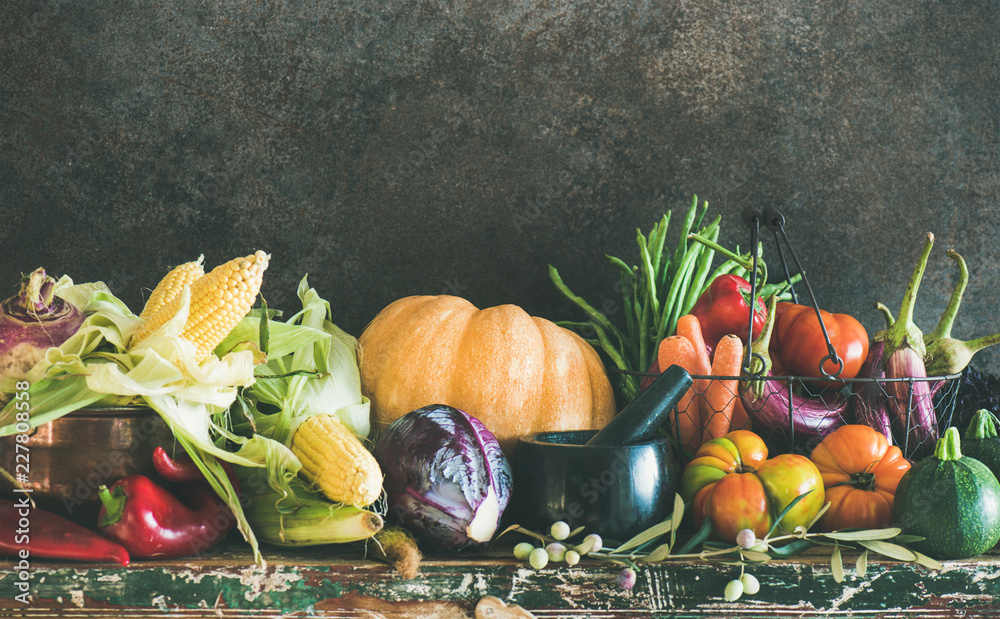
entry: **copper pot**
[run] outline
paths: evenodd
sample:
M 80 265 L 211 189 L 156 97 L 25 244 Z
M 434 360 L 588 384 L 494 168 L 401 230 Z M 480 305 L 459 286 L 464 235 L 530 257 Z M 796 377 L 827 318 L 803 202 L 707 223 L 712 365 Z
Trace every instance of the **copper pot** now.
M 98 489 L 102 484 L 108 485 L 129 474 L 153 475 L 152 452 L 158 445 L 172 451 L 175 441 L 169 428 L 154 410 L 143 407 L 81 409 L 31 430 L 24 449 L 17 450 L 15 435 L 0 437 L 0 467 L 12 474 L 24 473 L 25 453 L 27 457 L 27 482 L 22 484 L 30 490 L 38 506 L 86 525 L 93 525 L 99 508 Z M 2 495 L 10 497 L 14 486 L 2 479 Z

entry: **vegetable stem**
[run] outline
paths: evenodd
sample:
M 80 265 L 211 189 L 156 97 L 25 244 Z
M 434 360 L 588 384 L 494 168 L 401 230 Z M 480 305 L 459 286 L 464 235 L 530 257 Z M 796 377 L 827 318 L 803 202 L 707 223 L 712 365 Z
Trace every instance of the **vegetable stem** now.
M 913 315 L 916 297 L 920 284 L 934 240 L 934 234 L 928 231 L 921 255 L 908 283 L 903 299 L 897 320 L 886 332 L 886 343 L 883 361 L 887 364 L 891 355 L 905 343 L 916 351 L 922 360 L 926 353 L 926 349 L 922 333 L 913 322 Z
M 950 337 L 952 327 L 958 311 L 965 290 L 969 280 L 969 272 L 964 258 L 952 249 L 947 249 L 946 255 L 956 261 L 959 268 L 959 279 L 954 288 L 948 304 L 934 330 L 924 337 L 924 343 L 928 344 L 937 339 Z

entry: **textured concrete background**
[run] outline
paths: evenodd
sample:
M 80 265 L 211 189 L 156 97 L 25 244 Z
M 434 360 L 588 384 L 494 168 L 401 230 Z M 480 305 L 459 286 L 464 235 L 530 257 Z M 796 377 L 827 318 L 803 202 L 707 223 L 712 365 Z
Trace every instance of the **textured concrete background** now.
M 939 2 L 766 0 L 762 2 L 483 1 L 271 2 L 176 0 L 168 2 L 0 2 L 0 283 L 9 291 L 17 274 L 42 266 L 80 281 L 103 279 L 134 308 L 169 267 L 205 254 L 209 266 L 259 248 L 273 253 L 264 291 L 272 306 L 294 309 L 294 288 L 303 273 L 332 303 L 335 321 L 355 335 L 386 304 L 405 294 L 451 292 L 484 306 L 510 302 L 553 320 L 579 317 L 548 281 L 546 264 L 555 264 L 572 287 L 594 303 L 617 297 L 605 252 L 635 261 L 634 229 L 648 229 L 666 209 L 679 216 L 696 192 L 722 217 L 725 244 L 748 242 L 738 214 L 747 206 L 777 206 L 825 309 L 856 314 L 870 330 L 879 326 L 876 299 L 896 309 L 927 230 L 939 237 L 920 295 L 917 323 L 929 332 L 948 298 L 956 274 L 943 249 L 953 246 L 968 259 L 972 277 L 954 334 L 964 338 L 1000 331 L 1000 241 L 1000 4 L 993 0 Z M 1000 354 L 986 350 L 976 364 L 998 373 Z

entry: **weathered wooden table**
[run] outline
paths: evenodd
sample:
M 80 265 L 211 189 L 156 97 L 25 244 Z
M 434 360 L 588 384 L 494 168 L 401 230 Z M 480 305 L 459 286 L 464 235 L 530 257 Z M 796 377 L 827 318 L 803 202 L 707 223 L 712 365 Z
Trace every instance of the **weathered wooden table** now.
M 829 617 L 1000 617 L 1000 554 L 996 551 L 974 560 L 947 562 L 943 570 L 933 572 L 911 564 L 871 559 L 863 578 L 854 573 L 853 558 L 845 553 L 846 577 L 841 584 L 834 581 L 827 556 L 809 555 L 747 568 L 761 581 L 761 592 L 730 604 L 721 597 L 725 584 L 739 574 L 739 567 L 701 562 L 669 562 L 643 567 L 633 590 L 624 592 L 615 581 L 621 566 L 586 559 L 575 567 L 560 566 L 537 571 L 500 553 L 466 553 L 425 559 L 418 579 L 404 580 L 390 566 L 363 557 L 361 546 L 300 549 L 293 552 L 266 549 L 267 568 L 255 566 L 243 545 L 228 542 L 221 547 L 192 559 L 167 561 L 135 561 L 129 568 L 34 560 L 30 570 L 31 603 L 26 605 L 16 600 L 14 563 L 5 558 L 0 576 L 0 616 L 27 617 L 147 617 L 151 616 L 282 617 L 473 617 L 477 601 L 488 595 L 520 606 L 539 617 Z

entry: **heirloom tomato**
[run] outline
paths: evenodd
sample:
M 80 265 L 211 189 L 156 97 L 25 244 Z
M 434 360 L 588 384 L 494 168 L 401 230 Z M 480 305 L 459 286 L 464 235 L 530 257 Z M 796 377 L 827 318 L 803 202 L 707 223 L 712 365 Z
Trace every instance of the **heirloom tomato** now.
M 870 529 L 887 527 L 891 525 L 894 496 L 901 477 L 911 466 L 897 446 L 890 445 L 885 436 L 867 425 L 850 424 L 842 426 L 827 436 L 813 450 L 810 457 L 822 475 L 827 500 L 831 505 L 817 523 L 821 529 L 831 531 L 848 528 Z
M 858 320 L 848 314 L 833 314 L 821 310 L 820 314 L 830 342 L 843 364 L 842 369 L 828 357 L 830 353 L 814 307 L 786 302 L 779 302 L 777 306 L 774 331 L 770 346 L 772 361 L 794 375 L 822 378 L 821 365 L 827 374 L 835 376 L 840 369 L 839 378 L 855 378 L 868 355 L 869 343 L 868 333 Z M 839 388 L 842 382 L 813 383 L 817 386 Z
M 782 519 L 779 527 L 790 532 L 799 526 L 808 526 L 825 503 L 823 482 L 817 467 L 806 457 L 795 454 L 781 454 L 769 459 L 767 447 L 757 434 L 746 430 L 735 430 L 722 437 L 706 441 L 685 468 L 681 480 L 681 497 L 690 504 L 695 526 L 700 527 L 706 515 L 711 519 L 713 536 L 724 541 L 735 543 L 737 533 L 743 529 L 752 529 L 758 538 L 763 538 L 770 530 L 776 517 L 798 496 L 805 495 Z

